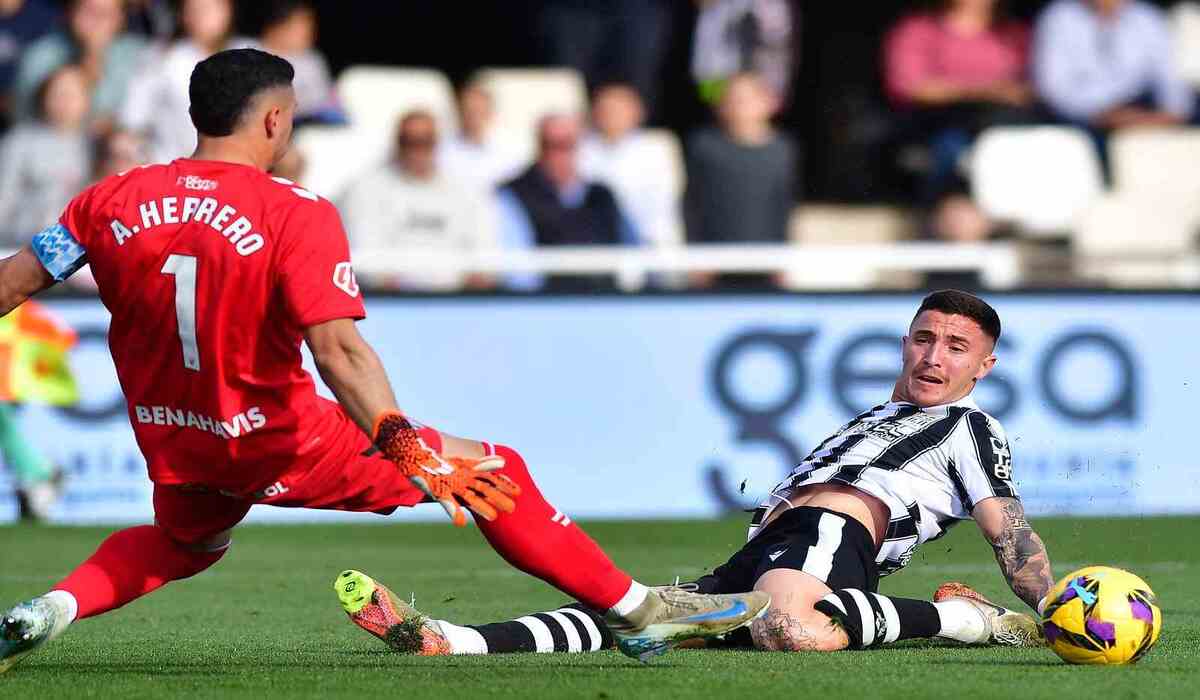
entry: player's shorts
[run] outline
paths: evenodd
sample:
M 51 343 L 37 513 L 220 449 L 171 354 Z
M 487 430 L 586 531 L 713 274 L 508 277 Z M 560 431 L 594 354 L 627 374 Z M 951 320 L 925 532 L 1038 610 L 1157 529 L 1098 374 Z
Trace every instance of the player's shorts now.
M 798 570 L 816 577 L 834 590 L 849 588 L 872 592 L 877 591 L 879 575 L 874 559 L 875 549 L 873 538 L 865 526 L 850 516 L 823 508 L 802 506 L 790 509 L 777 517 L 763 528 L 723 565 L 698 581 L 703 591 L 719 593 L 746 592 L 752 590 L 758 579 L 768 571 L 776 569 Z
M 330 446 L 314 464 L 301 466 L 278 477 L 276 481 L 250 494 L 236 494 L 212 490 L 199 486 L 155 485 L 154 494 L 155 521 L 175 540 L 186 543 L 202 542 L 234 526 L 244 518 L 251 506 L 258 504 L 373 513 L 388 515 L 400 507 L 410 507 L 425 500 L 426 496 L 401 474 L 394 463 L 384 457 L 361 430 L 338 408 L 338 420 L 322 438 Z M 421 427 L 419 431 L 425 443 L 435 450 L 441 450 L 440 434 L 432 428 Z

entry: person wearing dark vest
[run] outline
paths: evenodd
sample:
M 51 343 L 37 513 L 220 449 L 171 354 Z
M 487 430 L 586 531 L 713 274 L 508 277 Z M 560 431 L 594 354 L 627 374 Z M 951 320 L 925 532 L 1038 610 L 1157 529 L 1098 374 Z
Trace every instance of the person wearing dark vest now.
M 499 188 L 497 198 L 501 237 L 507 247 L 616 245 L 638 242 L 638 238 L 612 192 L 602 184 L 584 180 L 578 169 L 578 146 L 582 127 L 576 117 L 565 115 L 548 115 L 538 124 L 538 158 L 528 169 Z M 508 278 L 508 286 L 521 290 L 574 291 L 602 291 L 616 288 L 612 275 L 513 275 Z

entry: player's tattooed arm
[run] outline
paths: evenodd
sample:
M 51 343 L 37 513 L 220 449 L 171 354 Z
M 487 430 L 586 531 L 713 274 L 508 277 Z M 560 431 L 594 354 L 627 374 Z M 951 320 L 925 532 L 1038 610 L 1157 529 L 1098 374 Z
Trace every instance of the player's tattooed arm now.
M 984 500 L 977 504 L 973 514 L 982 531 L 991 544 L 1002 572 L 1014 593 L 1032 608 L 1037 609 L 1038 603 L 1054 585 L 1050 561 L 1043 542 L 1028 522 L 1021 502 L 1017 498 L 997 497 Z

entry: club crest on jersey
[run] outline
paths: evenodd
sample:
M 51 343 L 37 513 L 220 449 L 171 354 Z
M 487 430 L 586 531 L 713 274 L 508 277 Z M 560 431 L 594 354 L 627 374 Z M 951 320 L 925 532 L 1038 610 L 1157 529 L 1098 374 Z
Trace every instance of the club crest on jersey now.
M 333 282 L 336 287 L 352 297 L 357 297 L 360 290 L 351 263 L 347 262 L 342 262 L 335 265 L 333 276 Z

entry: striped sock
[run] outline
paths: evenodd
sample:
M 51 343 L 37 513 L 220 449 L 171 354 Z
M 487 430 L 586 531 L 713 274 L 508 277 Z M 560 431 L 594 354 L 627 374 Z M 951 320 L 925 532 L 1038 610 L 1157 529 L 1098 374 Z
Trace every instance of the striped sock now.
M 611 633 L 600 616 L 582 604 L 577 603 L 552 611 L 532 614 L 509 621 L 475 626 L 459 627 L 439 621 L 439 625 L 450 641 L 454 653 L 498 654 L 524 652 L 548 653 L 553 652 L 589 652 L 611 648 L 614 642 Z
M 938 611 L 934 604 L 927 601 L 884 596 L 855 589 L 841 589 L 828 594 L 814 605 L 815 609 L 829 616 L 846 631 L 852 649 L 868 648 L 909 638 L 928 638 L 937 635 L 941 629 L 941 622 Z

